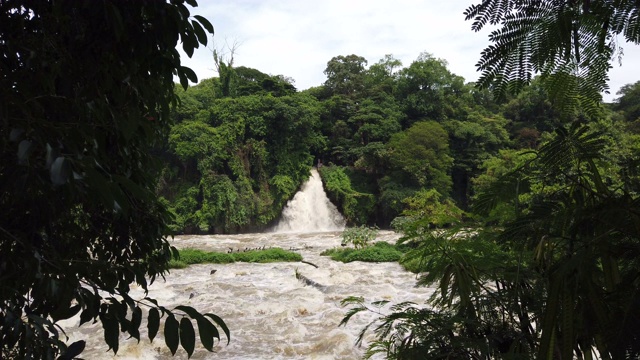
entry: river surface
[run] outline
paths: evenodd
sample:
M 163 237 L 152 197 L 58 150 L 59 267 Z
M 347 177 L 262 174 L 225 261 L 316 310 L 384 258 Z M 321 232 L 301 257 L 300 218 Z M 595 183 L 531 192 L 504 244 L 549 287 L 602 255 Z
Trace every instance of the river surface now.
M 212 312 L 223 318 L 231 330 L 231 341 L 227 346 L 226 339 L 215 347 L 215 354 L 200 348 L 194 352 L 192 359 L 359 359 L 365 350 L 356 346 L 355 342 L 361 329 L 376 317 L 371 314 L 356 315 L 347 326 L 337 327 L 347 311 L 339 302 L 347 296 L 361 296 L 368 300 L 389 300 L 393 303 L 410 301 L 423 304 L 433 290 L 415 287 L 415 274 L 404 271 L 398 263 L 371 263 L 355 262 L 344 264 L 319 255 L 323 250 L 340 246 L 341 232 L 318 232 L 314 233 L 276 233 L 204 236 L 178 236 L 172 242 L 178 248 L 196 248 L 211 251 L 243 250 L 247 248 L 274 247 L 293 249 L 319 268 L 300 262 L 259 264 L 239 263 L 222 265 L 212 264 L 193 265 L 185 269 L 172 270 L 165 281 L 157 281 L 150 288 L 149 295 L 168 308 L 181 304 L 191 306 L 202 312 Z M 161 330 L 152 344 L 147 340 L 144 320 L 141 328 L 142 342 L 121 336 L 120 350 L 115 358 L 104 342 L 101 324 L 85 324 L 79 328 L 77 318 L 65 321 L 65 329 L 71 340 L 87 339 L 87 348 L 81 356 L 86 359 L 171 359 L 171 355 L 164 343 Z M 304 276 L 326 287 L 323 291 L 298 281 L 295 276 L 296 269 Z M 394 242 L 399 236 L 392 232 L 380 231 L 377 240 Z M 180 347 L 175 359 L 187 359 L 186 352 Z M 142 291 L 133 288 L 132 296 L 143 297 Z

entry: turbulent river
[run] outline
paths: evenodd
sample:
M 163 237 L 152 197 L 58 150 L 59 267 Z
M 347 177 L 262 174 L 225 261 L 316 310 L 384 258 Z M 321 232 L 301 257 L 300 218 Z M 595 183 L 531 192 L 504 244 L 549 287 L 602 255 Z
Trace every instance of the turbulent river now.
M 278 247 L 300 253 L 305 261 L 315 264 L 318 268 L 301 262 L 260 264 L 240 263 L 222 265 L 214 264 L 192 265 L 185 269 L 173 270 L 166 277 L 166 282 L 157 281 L 150 287 L 149 296 L 168 308 L 179 305 L 190 305 L 202 312 L 212 312 L 223 318 L 231 330 L 231 343 L 216 343 L 215 352 L 210 354 L 200 346 L 194 353 L 191 359 L 356 359 L 362 356 L 364 349 L 355 345 L 358 334 L 375 316 L 371 314 L 356 315 L 347 326 L 337 327 L 347 311 L 339 302 L 347 296 L 362 296 L 368 301 L 389 300 L 393 303 L 408 301 L 423 303 L 434 290 L 415 287 L 415 274 L 404 271 L 398 263 L 371 263 L 355 262 L 344 264 L 319 255 L 323 250 L 341 246 L 341 231 L 323 231 L 313 230 L 309 232 L 278 232 L 254 234 L 195 236 L 178 236 L 172 242 L 178 248 L 196 248 L 209 251 L 242 251 L 246 248 Z M 140 343 L 122 335 L 117 356 L 107 350 L 100 323 L 77 326 L 78 318 L 63 322 L 70 342 L 81 339 L 87 340 L 87 347 L 81 356 L 86 359 L 171 359 L 171 355 L 164 343 L 161 330 L 152 344 L 146 337 L 146 325 L 142 323 Z M 295 278 L 296 268 L 299 273 L 324 286 L 320 289 L 305 284 Z M 376 240 L 392 242 L 397 240 L 398 234 L 382 230 Z M 186 352 L 179 347 L 175 359 L 187 359 Z M 145 297 L 141 290 L 133 288 L 131 293 L 133 297 Z M 308 203 L 318 205 L 317 200 Z

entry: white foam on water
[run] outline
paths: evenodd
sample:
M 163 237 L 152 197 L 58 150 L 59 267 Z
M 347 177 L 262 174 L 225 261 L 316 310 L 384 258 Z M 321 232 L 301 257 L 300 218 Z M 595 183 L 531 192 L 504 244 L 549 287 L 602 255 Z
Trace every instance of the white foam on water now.
M 415 275 L 405 271 L 396 263 L 371 263 L 355 262 L 344 264 L 319 255 L 324 250 L 340 246 L 341 232 L 323 232 L 305 234 L 291 233 L 189 236 L 178 236 L 171 243 L 179 248 L 199 248 L 203 250 L 224 252 L 231 248 L 281 247 L 285 249 L 296 248 L 305 260 L 316 264 L 319 268 L 303 263 L 280 263 L 254 264 L 246 263 L 193 265 L 181 270 L 173 270 L 166 276 L 167 282 L 157 281 L 150 287 L 149 296 L 158 299 L 160 304 L 170 309 L 178 305 L 192 306 L 202 313 L 214 313 L 224 319 L 231 331 L 231 344 L 216 342 L 215 353 L 210 353 L 198 346 L 191 359 L 323 359 L 360 359 L 368 341 L 374 340 L 371 335 L 366 336 L 363 347 L 356 347 L 355 342 L 361 329 L 376 318 L 376 314 L 358 314 L 345 326 L 337 327 L 348 309 L 340 306 L 340 301 L 349 296 L 363 296 L 367 301 L 388 300 L 394 303 L 410 301 L 420 304 L 427 300 L 433 289 L 415 287 Z M 173 358 L 163 341 L 162 327 L 154 342 L 150 343 L 146 334 L 146 310 L 143 318 L 140 343 L 122 333 L 120 340 L 120 349 L 116 357 L 107 350 L 101 324 L 85 324 L 78 329 L 78 317 L 64 321 L 64 327 L 72 342 L 81 339 L 87 340 L 87 347 L 81 358 L 98 360 L 109 359 L 187 359 L 186 353 L 181 347 Z M 298 281 L 295 276 L 296 271 L 327 288 L 324 292 Z M 387 231 L 380 231 L 378 238 L 394 242 L 398 235 Z M 145 297 L 140 289 L 133 289 L 132 294 L 136 299 Z
M 312 168 L 310 177 L 302 186 L 300 190 L 287 204 L 283 210 L 281 217 L 277 225 L 272 228 L 271 232 L 306 232 L 339 231 L 344 230 L 346 222 L 344 218 L 340 213 L 337 208 L 328 198 L 324 190 L 321 178 L 317 170 Z

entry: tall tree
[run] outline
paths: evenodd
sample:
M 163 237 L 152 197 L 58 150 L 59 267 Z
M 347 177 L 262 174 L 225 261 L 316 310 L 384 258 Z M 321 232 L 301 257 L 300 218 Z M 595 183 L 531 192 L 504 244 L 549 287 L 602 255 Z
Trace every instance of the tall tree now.
M 410 127 L 415 121 L 428 120 L 441 121 L 450 117 L 457 117 L 456 98 L 462 93 L 464 86 L 463 78 L 452 73 L 448 70 L 446 61 L 434 57 L 428 53 L 422 53 L 410 66 L 400 71 L 396 96 L 404 106 L 407 117 L 407 123 L 405 127 Z
M 394 134 L 388 144 L 390 151 L 390 159 L 392 166 L 402 169 L 420 187 L 434 188 L 441 194 L 448 195 L 451 190 L 451 182 L 450 171 L 453 160 L 449 154 L 449 136 L 441 125 L 433 121 L 417 122 L 407 130 Z
M 233 89 L 234 75 L 233 68 L 235 52 L 239 46 L 239 42 L 235 41 L 230 45 L 226 42 L 226 48 L 213 48 L 212 53 L 215 67 L 218 74 L 220 86 L 220 95 L 223 97 L 233 96 Z
M 633 84 L 625 84 L 616 94 L 621 96 L 616 99 L 612 105 L 613 109 L 621 113 L 628 124 L 631 131 L 635 133 L 640 133 L 640 81 Z
M 351 96 L 355 96 L 361 92 L 364 88 L 364 78 L 365 68 L 367 64 L 367 60 L 363 57 L 352 54 L 347 56 L 336 56 L 329 61 L 324 72 L 328 79 L 324 84 L 333 94 L 337 94 Z
M 226 325 L 214 314 L 201 314 L 189 307 L 182 306 L 172 310 L 159 306 L 154 299 L 132 299 L 129 295 L 130 286 L 136 284 L 146 291 L 149 284 L 166 273 L 173 251 L 167 239 L 169 214 L 154 194 L 157 168 L 152 150 L 166 136 L 170 121 L 170 110 L 175 101 L 173 76 L 177 75 L 185 89 L 189 81 L 198 82 L 195 72 L 181 65 L 176 46 L 180 43 L 189 57 L 200 44 L 205 45 L 214 27 L 203 17 L 191 15 L 186 5 L 197 6 L 193 0 L 123 2 L 107 0 L 97 1 L 45 0 L 41 1 L 0 1 L 0 134 L 1 138 L 0 171 L 0 358 L 72 358 L 82 351 L 83 341 L 66 346 L 56 325 L 58 321 L 80 314 L 80 322 L 101 321 L 106 343 L 115 354 L 119 348 L 119 336 L 122 331 L 139 340 L 143 309 L 148 309 L 148 334 L 152 340 L 160 327 L 160 317 L 164 318 L 165 343 L 174 354 L 180 343 L 190 356 L 194 350 L 193 325 L 189 318 L 197 321 L 202 344 L 212 351 L 214 338 L 220 338 L 216 326 L 229 335 Z
M 370 66 L 366 73 L 365 80 L 365 84 L 367 91 L 376 93 L 377 92 L 384 92 L 388 94 L 392 94 L 394 90 L 397 77 L 402 64 L 400 60 L 394 58 L 391 54 L 387 54 L 383 59 L 381 59 L 376 63 Z

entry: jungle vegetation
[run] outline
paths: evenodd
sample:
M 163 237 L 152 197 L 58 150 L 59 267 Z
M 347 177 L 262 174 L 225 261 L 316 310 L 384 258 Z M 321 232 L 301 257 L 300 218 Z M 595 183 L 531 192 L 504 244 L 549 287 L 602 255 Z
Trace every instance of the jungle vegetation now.
M 372 65 L 356 54 L 335 56 L 328 61 L 323 85 L 297 92 L 287 77 L 268 75 L 253 69 L 225 67 L 226 77 L 214 78 L 178 94 L 186 107 L 178 108 L 165 155 L 168 160 L 161 191 L 176 218 L 175 231 L 228 232 L 262 229 L 276 220 L 281 208 L 307 176 L 309 167 L 317 163 L 328 194 L 356 231 L 364 226 L 393 227 L 404 234 L 403 242 L 411 249 L 405 256 L 378 245 L 327 252 L 339 261 L 400 259 L 406 268 L 421 274 L 417 284 L 438 289 L 426 304 L 393 304 L 355 297 L 344 300 L 351 307 L 343 323 L 364 310 L 383 315 L 368 327 L 378 338 L 367 347 L 366 357 L 382 352 L 389 359 L 593 359 L 626 359 L 640 356 L 640 333 L 634 325 L 640 321 L 640 234 L 639 183 L 640 136 L 637 110 L 640 82 L 623 86 L 613 104 L 603 104 L 600 92 L 606 89 L 606 73 L 617 46 L 613 38 L 619 34 L 635 44 L 639 42 L 638 6 L 626 1 L 612 6 L 597 2 L 524 2 L 487 0 L 466 10 L 475 30 L 491 22 L 503 25 L 490 36 L 494 43 L 483 53 L 478 67 L 484 73 L 476 85 L 448 71 L 446 61 L 424 52 L 406 66 L 389 54 Z M 197 147 L 207 135 L 216 140 L 217 153 Z M 298 114 L 292 117 L 291 103 L 297 104 Z M 187 127 L 204 129 L 189 134 Z
M 166 308 L 152 298 L 133 299 L 129 294 L 131 286 L 138 286 L 146 292 L 150 284 L 164 277 L 174 252 L 168 241 L 170 214 L 155 192 L 160 166 L 155 151 L 165 141 L 170 129 L 172 106 L 177 104 L 173 76 L 177 75 L 183 87 L 198 79 L 192 70 L 181 65 L 178 44 L 190 56 L 197 47 L 206 45 L 214 29 L 208 20 L 189 11 L 198 4 L 193 0 L 151 1 L 23 1 L 1 0 L 0 8 L 0 189 L 0 359 L 73 359 L 83 351 L 85 342 L 80 340 L 70 344 L 57 322 L 78 315 L 81 323 L 100 322 L 104 330 L 104 340 L 110 351 L 118 352 L 121 332 L 140 342 L 143 325 L 151 341 L 162 328 L 166 345 L 174 355 L 180 345 L 190 357 L 196 345 L 195 323 L 202 346 L 212 352 L 215 340 L 229 339 L 229 328 L 216 314 L 203 314 L 188 306 Z
M 476 30 L 488 24 L 500 25 L 490 36 L 493 43 L 483 52 L 477 67 L 484 72 L 478 83 L 492 86 L 496 96 L 507 96 L 502 115 L 509 119 L 509 138 L 517 143 L 501 148 L 481 162 L 478 173 L 471 177 L 472 194 L 466 214 L 449 229 L 435 229 L 428 208 L 413 208 L 408 219 L 397 224 L 405 236 L 402 241 L 418 245 L 407 257 L 422 272 L 416 285 L 433 287 L 435 291 L 425 304 L 402 303 L 396 304 L 353 296 L 342 303 L 351 306 L 342 324 L 360 312 L 372 311 L 380 317 L 362 330 L 359 342 L 370 329 L 377 339 L 367 345 L 366 358 L 381 353 L 389 359 L 636 359 L 640 357 L 640 287 L 640 184 L 638 174 L 637 90 L 640 83 L 623 86 L 615 103 L 603 107 L 598 93 L 606 88 L 606 73 L 618 48 L 617 36 L 636 44 L 640 43 L 640 6 L 634 1 L 484 1 L 467 9 L 466 14 Z M 513 90 L 521 92 L 509 100 L 508 93 Z
M 627 159 L 631 159 L 638 146 L 634 103 L 636 84 L 625 86 L 615 104 L 601 104 L 595 112 L 579 111 L 567 112 L 558 107 L 541 77 L 536 77 L 518 93 L 499 99 L 491 90 L 481 89 L 450 72 L 445 61 L 424 53 L 405 68 L 389 54 L 368 68 L 364 58 L 357 56 L 336 56 L 328 61 L 326 84 L 298 92 L 287 77 L 264 74 L 254 69 L 228 67 L 230 96 L 223 96 L 220 78 L 207 79 L 185 90 L 176 89 L 181 103 L 172 113 L 174 122 L 161 154 L 164 164 L 157 191 L 174 216 L 171 228 L 178 233 L 231 233 L 263 230 L 277 221 L 283 207 L 308 177 L 310 167 L 321 163 L 319 170 L 329 197 L 339 208 L 351 226 L 369 225 L 387 228 L 416 202 L 439 204 L 448 208 L 450 220 L 461 219 L 471 208 L 473 198 L 496 171 L 507 172 L 511 164 L 498 165 L 499 159 L 516 158 L 516 154 L 536 149 L 553 135 L 556 128 L 579 122 L 602 130 L 621 146 L 617 151 Z M 616 157 L 611 166 L 623 159 Z M 446 220 L 433 219 L 438 224 Z

